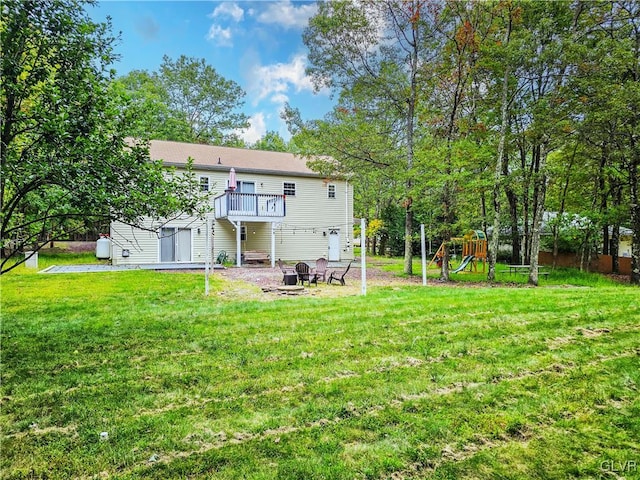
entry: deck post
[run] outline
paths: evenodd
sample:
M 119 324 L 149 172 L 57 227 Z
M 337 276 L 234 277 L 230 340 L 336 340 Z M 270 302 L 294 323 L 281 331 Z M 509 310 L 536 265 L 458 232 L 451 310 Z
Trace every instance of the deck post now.
M 236 267 L 242 267 L 241 252 L 241 221 L 236 222 L 229 219 L 230 223 L 235 227 L 236 231 Z
M 275 222 L 271 222 L 271 256 L 270 254 L 271 260 L 271 268 L 275 268 L 275 228 L 276 224 Z

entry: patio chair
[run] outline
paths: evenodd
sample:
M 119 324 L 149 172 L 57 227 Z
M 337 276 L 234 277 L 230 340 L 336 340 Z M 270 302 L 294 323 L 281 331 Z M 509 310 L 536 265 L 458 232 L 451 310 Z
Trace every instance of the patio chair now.
M 316 266 L 313 272 L 315 276 L 316 283 L 320 278 L 326 282 L 327 267 L 328 263 L 327 259 L 321 257 L 316 260 Z
M 305 280 L 310 287 L 311 279 L 311 270 L 308 264 L 300 262 L 295 265 L 295 269 L 297 273 L 298 277 L 298 282 L 300 285 L 304 285 Z
M 341 285 L 344 286 L 345 282 L 344 278 L 348 272 L 352 263 L 350 261 L 347 267 L 344 271 L 335 271 L 331 272 L 329 278 L 327 282 L 329 284 L 331 284 L 332 280 L 336 280 L 340 281 Z
M 291 284 L 295 285 L 297 282 L 297 273 L 295 268 L 291 267 L 285 266 L 281 259 L 278 259 L 278 265 L 280 269 L 283 274 L 283 278 L 282 283 L 286 285 Z M 287 281 L 290 276 L 295 276 L 295 279 L 292 284 Z
M 228 257 L 228 256 L 225 250 L 221 250 L 218 255 L 216 261 L 217 264 L 222 264 L 227 261 Z

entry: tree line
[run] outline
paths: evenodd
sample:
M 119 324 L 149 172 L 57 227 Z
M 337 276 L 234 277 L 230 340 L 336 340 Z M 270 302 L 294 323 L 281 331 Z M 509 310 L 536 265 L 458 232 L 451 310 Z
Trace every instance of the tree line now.
M 430 237 L 446 242 L 468 229 L 483 229 L 491 239 L 488 278 L 494 280 L 499 241 L 507 239 L 513 248 L 511 262 L 532 264 L 529 282 L 537 284 L 537 257 L 543 241 L 556 253 L 567 244 L 567 225 L 582 224 L 572 241 L 586 259 L 601 243 L 616 263 L 621 229 L 630 228 L 633 233 L 631 281 L 640 285 L 640 207 L 638 202 L 640 5 L 632 1 L 520 1 L 339 0 L 321 3 L 302 35 L 309 52 L 308 72 L 317 88 L 331 88 L 337 106 L 323 119 L 303 120 L 296 109 L 287 105 L 284 115 L 293 138 L 287 143 L 276 132 L 268 132 L 253 148 L 290 151 L 309 156 L 313 168 L 327 176 L 340 175 L 354 183 L 356 214 L 369 220 L 377 250 L 404 253 L 406 273 L 411 274 L 417 224 L 425 223 Z M 192 171 L 178 179 L 164 176 L 161 165 L 149 161 L 145 140 L 158 139 L 247 147 L 237 134 L 249 121 L 240 111 L 245 92 L 201 59 L 165 57 L 157 72 L 135 71 L 119 78 L 110 66 L 116 59 L 110 23 L 94 23 L 83 9 L 94 1 L 66 0 L 51 2 L 7 0 L 2 9 L 1 116 L 0 236 L 3 272 L 13 267 L 15 257 L 26 249 L 38 249 L 47 241 L 116 219 L 140 226 L 142 217 L 168 218 L 180 212 L 201 213 L 202 199 Z M 441 277 L 448 279 L 449 252 L 446 248 Z M 551 229 L 552 236 L 542 236 L 544 225 Z M 557 213 L 545 221 L 544 213 Z
M 338 99 L 335 109 L 323 119 L 303 120 L 297 110 L 289 106 L 286 113 L 296 148 L 309 155 L 329 155 L 334 161 L 314 161 L 315 168 L 329 175 L 347 175 L 357 187 L 357 214 L 374 221 L 379 239 L 389 238 L 385 227 L 398 231 L 398 213 L 403 216 L 405 272 L 411 274 L 415 224 L 424 222 L 431 236 L 446 241 L 470 228 L 490 233 L 488 280 L 494 280 L 499 240 L 507 238 L 513 247 L 511 262 L 531 264 L 529 283 L 537 284 L 537 260 L 542 240 L 550 244 L 556 254 L 562 242 L 563 225 L 581 219 L 583 236 L 577 241 L 584 256 L 593 251 L 594 242 L 601 242 L 617 263 L 619 231 L 625 226 L 633 231 L 631 282 L 640 285 L 640 208 L 638 194 L 640 87 L 640 4 L 633 1 L 429 1 L 419 0 L 339 1 L 323 2 L 302 36 L 309 51 L 309 72 L 317 88 L 330 87 Z M 449 279 L 446 248 L 441 277 Z M 543 225 L 551 228 L 552 236 L 542 238 Z M 544 221 L 545 211 L 556 212 L 552 220 Z

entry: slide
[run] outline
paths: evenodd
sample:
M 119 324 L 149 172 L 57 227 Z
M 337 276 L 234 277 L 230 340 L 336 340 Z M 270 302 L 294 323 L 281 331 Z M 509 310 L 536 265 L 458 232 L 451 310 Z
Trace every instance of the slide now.
M 458 273 L 464 270 L 470 262 L 474 259 L 474 255 L 468 255 L 463 258 L 461 263 L 459 267 L 450 273 Z

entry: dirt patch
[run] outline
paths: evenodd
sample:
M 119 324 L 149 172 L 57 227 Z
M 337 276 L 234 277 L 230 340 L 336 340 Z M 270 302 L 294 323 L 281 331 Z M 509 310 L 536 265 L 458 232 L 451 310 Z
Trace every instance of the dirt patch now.
M 294 293 L 278 290 L 283 284 L 283 274 L 278 267 L 273 268 L 260 266 L 229 267 L 223 270 L 215 270 L 211 273 L 212 277 L 220 277 L 228 281 L 223 290 L 216 292 L 218 296 L 236 299 L 240 297 L 247 299 L 272 299 L 284 297 L 296 298 L 296 296 L 335 297 L 358 295 L 362 292 L 360 263 L 354 263 L 345 278 L 345 287 L 335 280 L 331 285 L 319 280 L 317 285 L 313 284 L 309 286 L 305 283 L 303 290 Z M 383 265 L 367 264 L 367 287 L 387 287 L 398 289 L 408 286 L 422 286 L 422 274 L 404 276 L 382 269 Z M 444 282 L 438 279 L 428 278 L 428 288 L 444 287 L 449 288 L 486 288 L 492 285 L 486 282 Z M 512 285 L 507 283 L 501 286 L 517 288 L 525 288 L 529 286 L 517 283 Z M 344 267 L 330 268 L 327 274 L 327 279 L 332 271 L 342 271 Z M 166 271 L 166 273 L 175 273 L 178 271 Z M 194 270 L 190 272 L 203 272 Z
M 38 251 L 43 254 L 48 253 L 54 254 L 55 253 L 76 253 L 95 252 L 96 246 L 96 241 L 55 241 L 47 244 L 47 245 Z

